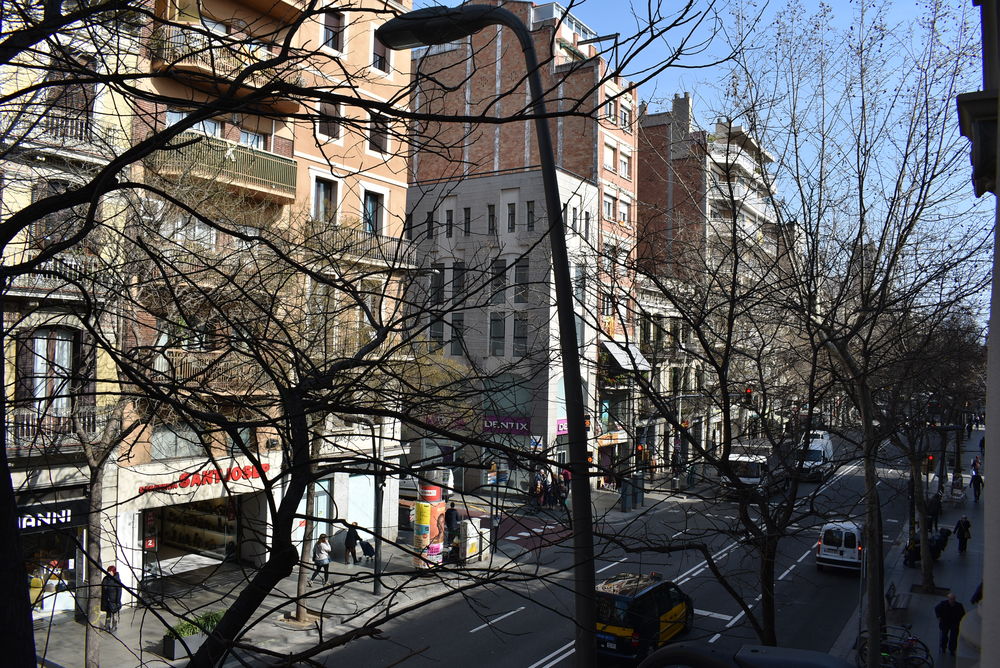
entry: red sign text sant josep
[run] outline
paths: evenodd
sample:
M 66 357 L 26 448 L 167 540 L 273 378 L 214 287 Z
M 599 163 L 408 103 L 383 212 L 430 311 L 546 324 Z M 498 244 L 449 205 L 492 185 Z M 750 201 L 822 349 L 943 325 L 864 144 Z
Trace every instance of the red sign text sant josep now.
M 208 484 L 217 484 L 223 481 L 238 481 L 244 479 L 259 479 L 261 471 L 268 472 L 271 466 L 265 462 L 260 469 L 254 466 L 249 465 L 242 467 L 233 467 L 227 470 L 213 469 L 192 473 L 185 472 L 181 473 L 178 480 L 174 482 L 140 486 L 139 494 L 155 491 L 165 491 L 180 488 L 195 487 Z

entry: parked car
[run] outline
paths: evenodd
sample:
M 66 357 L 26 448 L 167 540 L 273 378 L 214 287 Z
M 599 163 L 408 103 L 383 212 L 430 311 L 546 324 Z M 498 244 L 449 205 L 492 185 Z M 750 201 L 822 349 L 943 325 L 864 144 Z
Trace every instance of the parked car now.
M 597 651 L 599 655 L 629 660 L 640 659 L 672 639 L 691 630 L 693 623 L 694 611 L 692 599 L 672 582 L 663 580 L 658 573 L 641 574 L 623 573 L 599 583 L 596 588 L 597 608 Z
M 825 523 L 815 547 L 815 557 L 817 569 L 821 571 L 827 567 L 861 572 L 864 559 L 863 534 L 861 526 L 854 522 L 848 521 Z

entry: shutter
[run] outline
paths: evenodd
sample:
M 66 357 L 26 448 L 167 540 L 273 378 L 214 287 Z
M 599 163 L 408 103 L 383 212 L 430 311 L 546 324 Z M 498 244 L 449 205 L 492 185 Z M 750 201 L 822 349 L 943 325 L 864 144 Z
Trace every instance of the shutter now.
M 15 403 L 19 407 L 26 407 L 27 402 L 34 398 L 33 377 L 33 368 L 32 331 L 22 331 L 15 336 L 16 353 Z
M 96 402 L 96 349 L 94 337 L 87 330 L 77 331 L 74 337 L 74 348 L 72 392 L 75 407 L 93 407 Z

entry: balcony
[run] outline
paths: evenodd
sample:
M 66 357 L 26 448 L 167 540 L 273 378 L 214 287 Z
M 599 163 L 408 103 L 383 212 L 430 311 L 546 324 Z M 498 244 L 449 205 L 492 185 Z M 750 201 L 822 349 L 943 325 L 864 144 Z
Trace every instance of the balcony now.
M 300 87 L 304 81 L 300 72 L 282 68 L 264 67 L 247 74 L 247 69 L 272 57 L 265 46 L 247 41 L 241 42 L 225 36 L 210 36 L 202 25 L 160 25 L 154 31 L 150 44 L 154 70 L 170 72 L 193 87 L 218 95 L 247 96 L 277 83 Z M 299 107 L 298 100 L 286 97 L 275 96 L 256 101 L 262 108 L 281 113 L 294 113 Z
M 69 113 L 65 110 L 48 108 L 44 103 L 33 107 L 27 107 L 15 112 L 0 113 L 0 144 L 7 146 L 16 146 L 21 149 L 47 150 L 59 152 L 62 157 L 68 152 L 83 158 L 109 159 L 118 153 L 127 143 L 127 132 L 122 126 L 105 120 L 90 112 Z
M 328 256 L 337 257 L 393 268 L 416 268 L 418 264 L 415 249 L 411 243 L 405 239 L 375 234 L 356 227 L 339 226 L 313 219 L 310 223 L 306 245 Z
M 295 198 L 297 181 L 297 161 L 292 159 L 219 138 L 206 136 L 191 130 L 180 134 L 173 145 L 150 155 L 147 159 L 147 165 L 161 176 L 178 178 L 188 176 L 209 181 L 219 181 L 257 196 L 265 196 L 283 203 L 292 202 Z
M 9 411 L 6 420 L 7 440 L 6 444 L 7 456 L 11 458 L 29 458 L 42 457 L 69 460 L 78 460 L 84 456 L 83 441 L 94 441 L 109 419 L 109 414 L 100 413 L 92 407 L 79 407 L 69 415 L 40 414 L 32 408 L 20 408 Z
M 7 297 L 15 297 L 75 299 L 81 296 L 81 285 L 92 297 L 97 291 L 94 281 L 95 274 L 102 269 L 98 257 L 75 253 L 62 255 L 45 261 L 29 272 L 19 273 L 13 276 L 7 290 Z M 27 258 L 18 258 L 18 261 L 28 261 Z
M 154 378 L 154 380 L 189 386 L 197 390 L 204 388 L 217 392 L 237 394 L 246 394 L 253 390 L 266 386 L 268 383 L 255 360 L 244 354 L 233 350 L 214 350 L 208 351 L 174 348 L 164 350 L 154 358 L 153 370 L 166 378 Z

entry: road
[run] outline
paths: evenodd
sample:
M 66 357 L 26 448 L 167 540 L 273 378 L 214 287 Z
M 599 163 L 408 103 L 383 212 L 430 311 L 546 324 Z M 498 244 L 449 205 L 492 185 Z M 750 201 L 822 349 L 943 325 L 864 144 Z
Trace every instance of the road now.
M 453 666 L 546 668 L 572 665 L 573 639 L 572 555 L 568 532 L 553 514 L 514 517 L 501 524 L 501 545 L 523 551 L 504 580 L 427 606 L 415 614 L 384 625 L 382 637 L 358 641 L 328 654 L 327 665 L 384 666 Z M 746 544 L 736 503 L 672 497 L 613 525 L 599 519 L 597 527 L 604 536 L 596 544 L 598 580 L 622 572 L 661 572 L 694 598 L 696 614 L 694 631 L 686 638 L 727 649 L 758 641 L 744 611 L 711 574 L 700 552 L 688 551 L 663 554 L 629 552 L 643 541 L 655 544 L 682 541 L 704 542 L 721 570 L 754 610 L 760 599 L 755 551 Z M 782 646 L 828 651 L 842 631 L 859 601 L 862 583 L 857 573 L 817 572 L 811 554 L 823 520 L 808 509 L 857 518 L 863 511 L 863 482 L 859 464 L 844 466 L 825 484 L 800 484 L 797 510 L 780 545 L 775 574 L 776 613 L 779 642 Z M 905 483 L 899 470 L 886 467 L 879 487 L 887 542 L 896 539 L 906 512 Z

